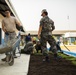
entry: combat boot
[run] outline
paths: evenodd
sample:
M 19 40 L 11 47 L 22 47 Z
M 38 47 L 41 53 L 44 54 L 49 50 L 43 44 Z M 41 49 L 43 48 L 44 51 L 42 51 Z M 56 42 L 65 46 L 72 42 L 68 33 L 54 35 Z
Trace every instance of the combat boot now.
M 6 61 L 6 57 L 0 60 L 5 61 Z
M 59 57 L 57 53 L 53 55 L 55 56 L 54 57 L 56 60 L 62 58 L 60 55 Z
M 45 59 L 44 57 L 43 62 L 50 62 L 49 56 L 45 56 Z

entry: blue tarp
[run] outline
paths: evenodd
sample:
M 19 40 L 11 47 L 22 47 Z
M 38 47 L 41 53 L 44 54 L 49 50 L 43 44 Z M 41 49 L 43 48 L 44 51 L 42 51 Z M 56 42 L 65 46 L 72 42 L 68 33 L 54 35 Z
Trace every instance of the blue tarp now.
M 76 57 L 76 52 L 66 51 L 67 50 L 62 50 L 64 54 L 71 56 Z M 49 48 L 46 49 L 49 50 Z M 59 49 L 58 52 L 60 52 Z
M 76 53 L 74 52 L 62 50 L 64 54 L 66 54 L 70 56 L 76 57 Z

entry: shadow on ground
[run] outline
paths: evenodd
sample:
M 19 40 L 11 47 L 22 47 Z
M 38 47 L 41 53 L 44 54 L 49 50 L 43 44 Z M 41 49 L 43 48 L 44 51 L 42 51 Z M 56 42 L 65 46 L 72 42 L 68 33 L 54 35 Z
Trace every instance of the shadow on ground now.
M 72 60 L 67 60 L 63 58 L 62 58 L 59 60 L 55 60 L 52 54 L 50 54 L 50 62 L 49 63 L 47 62 L 42 62 L 43 56 L 41 55 L 31 55 L 30 62 L 28 75 L 76 75 L 76 65 L 72 64 L 71 61 Z

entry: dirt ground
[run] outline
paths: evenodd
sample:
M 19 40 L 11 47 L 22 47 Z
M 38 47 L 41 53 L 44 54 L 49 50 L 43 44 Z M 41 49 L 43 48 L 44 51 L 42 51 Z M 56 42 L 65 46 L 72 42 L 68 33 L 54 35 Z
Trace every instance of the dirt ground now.
M 42 61 L 43 57 L 42 55 L 31 55 L 30 62 L 28 75 L 76 75 L 76 66 L 71 63 L 71 61 L 66 60 L 62 58 L 59 60 L 55 60 L 52 54 L 50 56 L 50 62 L 44 62 Z

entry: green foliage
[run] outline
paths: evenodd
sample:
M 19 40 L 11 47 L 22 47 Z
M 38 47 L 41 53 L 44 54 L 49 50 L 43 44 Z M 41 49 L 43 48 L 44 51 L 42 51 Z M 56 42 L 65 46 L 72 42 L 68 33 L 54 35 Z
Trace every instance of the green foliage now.
M 76 58 L 74 57 L 63 54 L 59 53 L 60 57 L 61 55 L 62 57 L 63 58 L 70 61 L 75 65 L 76 65 Z

